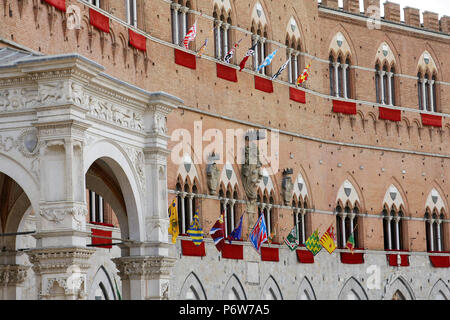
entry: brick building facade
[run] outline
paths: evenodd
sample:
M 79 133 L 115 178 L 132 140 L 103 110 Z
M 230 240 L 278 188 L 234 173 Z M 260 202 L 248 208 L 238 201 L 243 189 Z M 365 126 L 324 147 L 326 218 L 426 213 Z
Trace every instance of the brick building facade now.
M 110 279 L 119 271 L 124 298 L 215 299 L 242 298 L 327 299 L 450 299 L 448 269 L 449 233 L 450 67 L 448 55 L 450 40 L 450 18 L 426 11 L 421 24 L 419 10 L 404 7 L 405 21 L 400 21 L 400 6 L 392 2 L 364 1 L 364 12 L 360 12 L 359 0 L 345 0 L 341 9 L 336 1 L 233 1 L 229 0 L 31 1 L 3 0 L 0 17 L 0 64 L 0 152 L 3 158 L 2 177 L 11 180 L 1 193 L 5 200 L 0 217 L 4 233 L 20 231 L 22 215 L 37 223 L 37 241 L 29 259 L 16 253 L 22 238 L 5 245 L 12 248 L 1 270 L 28 270 L 17 283 L 7 283 L 4 298 L 94 297 L 100 268 Z M 112 233 L 126 241 L 109 252 L 102 248 L 74 251 L 88 263 L 82 272 L 85 285 L 63 295 L 56 287 L 67 282 L 67 269 L 45 272 L 36 267 L 48 247 L 58 253 L 91 242 L 83 232 L 93 226 L 88 223 L 77 230 L 75 222 L 57 218 L 59 208 L 80 208 L 90 223 L 89 188 L 107 201 Z M 330 225 L 335 225 L 339 250 L 330 255 L 323 250 L 312 260 L 303 247 L 292 253 L 282 242 L 296 224 L 304 241 L 316 228 L 322 235 Z M 243 214 L 243 240 L 227 248 L 227 254 L 217 252 L 208 232 L 223 211 L 228 234 L 235 228 Z M 246 240 L 260 212 L 265 215 L 271 241 L 262 260 Z M 247 148 L 234 133 L 251 135 L 258 129 L 266 139 L 248 141 L 268 151 L 261 167 L 239 162 Z M 196 209 L 205 235 L 205 252 L 191 246 L 185 233 Z M 167 233 L 167 205 L 177 197 L 181 235 L 173 246 Z M 181 40 L 195 22 L 198 34 L 186 51 Z M 23 167 L 40 187 L 30 190 L 25 175 L 13 170 L 17 165 Z M 351 231 L 355 231 L 356 253 L 351 255 L 344 245 Z M 238 64 L 253 44 L 256 52 L 240 73 Z M 40 293 L 25 289 L 35 275 L 41 279 Z M 309 79 L 297 88 L 295 80 L 310 63 Z M 257 73 L 256 68 L 273 51 L 278 50 L 271 64 Z M 21 192 L 6 192 L 14 187 L 27 195 L 21 210 L 13 206 L 21 198 Z M 291 62 L 277 80 L 270 79 L 288 58 Z M 222 60 L 236 42 L 240 42 L 229 64 Z M 57 250 L 53 245 L 59 236 L 71 240 Z M 24 151 L 29 131 L 37 145 Z M 114 288 L 105 289 L 100 297 L 114 296 Z M 196 56 L 206 38 L 209 42 L 201 57 Z M 384 5 L 385 17 L 376 18 L 380 5 Z M 46 187 L 52 176 L 59 181 L 52 187 Z M 210 146 L 219 139 L 224 144 L 215 149 Z M 72 179 L 58 180 L 58 175 L 68 175 Z M 143 267 L 129 270 L 132 262 Z M 17 217 L 10 224 L 13 208 Z M 53 187 L 67 192 L 51 191 Z

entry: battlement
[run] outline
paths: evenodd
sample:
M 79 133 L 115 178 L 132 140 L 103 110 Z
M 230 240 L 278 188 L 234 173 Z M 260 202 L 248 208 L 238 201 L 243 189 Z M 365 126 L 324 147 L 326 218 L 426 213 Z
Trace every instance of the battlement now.
M 450 34 L 450 16 L 443 16 L 439 21 L 439 14 L 431 11 L 426 11 L 422 12 L 423 22 L 422 24 L 420 17 L 421 13 L 419 9 L 411 7 L 403 7 L 404 15 L 404 21 L 401 21 L 401 11 L 400 4 L 393 2 L 387 1 L 383 4 L 384 8 L 384 20 L 402 24 L 409 26 L 442 33 Z M 340 9 L 347 12 L 364 15 L 372 17 L 377 8 L 381 10 L 380 0 L 344 0 L 342 9 L 339 6 L 338 0 L 322 0 L 321 5 L 325 7 L 336 9 Z M 364 12 L 361 12 L 360 7 L 360 1 L 363 1 Z

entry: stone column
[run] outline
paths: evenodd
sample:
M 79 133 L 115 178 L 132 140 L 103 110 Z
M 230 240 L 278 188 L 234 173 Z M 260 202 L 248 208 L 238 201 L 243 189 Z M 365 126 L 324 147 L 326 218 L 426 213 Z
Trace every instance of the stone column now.
M 174 44 L 179 45 L 179 33 L 178 16 L 181 5 L 176 3 L 172 3 L 171 6 L 171 7 L 173 10 L 173 21 L 172 25 L 173 31 L 173 38 Z
M 399 226 L 400 221 L 401 223 L 401 218 L 397 216 L 397 217 L 394 218 L 395 222 L 396 238 L 396 250 L 400 250 L 400 243 Z
M 181 39 L 185 39 L 184 38 L 186 35 L 187 30 L 186 19 L 186 15 L 189 10 L 189 8 L 187 7 L 181 7 L 180 9 L 182 16 L 182 26 Z
M 435 112 L 435 103 L 433 93 L 433 88 L 435 84 L 435 81 L 433 80 L 428 80 L 429 84 L 429 88 L 430 104 L 430 111 Z
M 388 226 L 387 230 L 388 234 L 388 249 L 391 250 L 392 248 L 392 244 L 391 227 L 391 222 L 393 218 L 392 216 L 389 216 L 386 218 Z
M 271 228 L 272 224 L 271 217 L 272 205 L 268 205 L 266 206 L 267 208 L 267 222 L 266 220 L 267 227 L 267 231 L 269 238 L 271 235 Z
M 298 69 L 298 58 L 299 52 L 297 51 L 295 51 L 294 56 L 294 78 L 293 76 L 294 80 L 293 80 L 294 82 L 297 78 L 299 74 L 297 73 L 299 72 Z
M 228 211 L 227 209 L 228 199 L 224 199 L 221 201 L 224 209 L 223 208 L 224 218 L 223 216 L 224 220 L 224 223 L 225 237 L 227 237 L 227 219 Z
M 221 44 L 221 27 L 223 22 L 218 20 L 216 22 L 216 58 L 220 60 L 222 55 Z
M 345 220 L 347 215 L 344 211 L 342 214 L 341 212 L 341 224 L 342 240 L 342 246 L 345 247 L 346 241 L 346 235 L 345 224 Z
M 194 212 L 193 211 L 193 204 L 194 194 L 190 193 L 186 196 L 188 197 L 189 208 L 188 213 L 188 218 L 189 224 L 191 224 L 193 219 Z
M 427 106 L 426 91 L 426 84 L 427 80 L 424 78 L 420 79 L 420 80 L 422 87 L 422 96 L 423 110 L 425 111 L 427 110 Z
M 386 73 L 385 71 L 380 71 L 380 86 L 381 98 L 380 100 L 381 104 L 385 104 L 386 102 L 385 96 L 384 83 L 384 77 Z
M 220 57 L 221 59 L 225 57 L 227 55 L 228 51 L 228 30 L 230 26 L 231 25 L 227 23 L 223 23 L 224 33 L 224 40 L 223 38 L 224 45 L 222 57 Z
M 392 72 L 388 72 L 387 75 L 388 75 L 388 79 L 389 101 L 389 105 L 393 106 L 393 95 L 394 93 L 392 88 L 393 74 Z
M 119 270 L 119 275 L 122 281 L 122 290 L 124 299 L 140 300 L 165 299 L 169 298 L 169 282 L 172 268 L 176 259 L 169 256 L 169 249 L 172 245 L 168 233 L 169 220 L 168 213 L 167 160 L 170 152 L 167 147 L 169 137 L 166 123 L 168 114 L 178 106 L 183 104 L 182 100 L 161 91 L 150 95 L 147 109 L 144 115 L 145 135 L 145 145 L 143 153 L 143 171 L 145 182 L 145 208 L 144 212 L 145 226 L 145 240 L 121 246 L 122 252 L 122 257 L 113 260 Z
M 235 224 L 234 215 L 234 206 L 236 202 L 236 200 L 232 199 L 228 201 L 230 201 L 230 214 L 231 228 L 232 232 L 236 226 Z
M 348 64 L 344 64 L 342 65 L 343 69 L 343 88 L 344 98 L 348 99 L 347 90 L 347 75 L 346 71 L 349 66 Z
M 442 247 L 441 234 L 441 225 L 442 221 L 439 219 L 436 221 L 437 225 L 437 251 L 442 251 Z
M 288 66 L 289 79 L 289 83 L 293 83 L 294 81 L 294 74 L 293 69 L 294 69 L 292 65 L 292 55 L 294 50 L 292 48 L 288 48 L 287 50 L 288 54 L 288 58 L 286 59 L 291 59 L 291 60 Z
M 260 63 L 261 65 L 264 61 L 266 56 L 265 55 L 265 48 L 264 44 L 266 40 L 265 38 L 261 37 L 260 39 L 260 43 L 261 59 Z M 265 67 L 261 69 L 261 74 L 265 75 L 266 73 L 266 69 Z
M 187 194 L 186 192 L 182 192 L 180 193 L 181 199 L 181 215 L 182 217 L 180 234 L 181 233 L 183 234 L 186 233 L 185 227 L 186 223 L 185 216 L 185 198 Z
M 18 255 L 23 254 L 12 250 L 7 250 L 0 252 L 0 300 L 20 300 L 24 299 L 22 289 L 23 291 L 23 283 L 26 278 L 29 267 L 23 265 L 17 264 L 16 260 Z
M 339 97 L 339 65 L 341 65 L 337 62 L 333 62 L 333 65 L 335 73 L 335 96 L 338 97 Z
M 256 71 L 259 65 L 259 54 L 258 49 L 259 51 L 258 45 L 256 45 L 255 50 L 253 62 L 254 71 Z M 257 35 L 252 35 L 252 41 L 253 45 L 257 44 L 259 42 L 259 38 L 261 38 Z
M 168 300 L 170 284 L 171 272 L 176 260 L 175 258 L 164 256 L 125 256 L 127 257 L 116 258 L 112 260 L 116 264 L 122 283 L 122 295 L 124 300 Z
M 305 218 L 305 213 L 306 213 L 304 209 L 301 209 L 301 217 L 302 233 L 302 238 L 301 240 L 303 244 L 306 240 L 306 235 Z

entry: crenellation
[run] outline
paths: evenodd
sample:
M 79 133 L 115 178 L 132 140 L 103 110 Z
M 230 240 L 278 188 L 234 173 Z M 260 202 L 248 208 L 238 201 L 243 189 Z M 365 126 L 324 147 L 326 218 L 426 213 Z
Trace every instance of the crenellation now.
M 426 12 L 423 12 L 423 27 L 434 31 L 439 31 L 439 14 L 437 13 L 432 12 L 428 11 L 424 11 Z
M 343 5 L 343 10 L 346 11 L 353 13 L 358 13 L 359 15 L 360 11 L 359 0 L 344 0 Z
M 388 1 L 384 3 L 384 11 L 385 17 L 384 15 L 385 20 L 388 20 L 393 22 L 400 23 L 401 21 L 400 4 Z
M 338 0 L 322 0 L 322 5 L 326 7 L 337 9 L 339 8 Z
M 405 7 L 404 10 L 404 21 L 406 25 L 408 25 L 419 28 L 421 27 L 420 18 L 420 10 L 416 8 L 409 7 Z
M 363 0 L 364 4 L 364 11 L 365 15 L 371 16 L 376 11 L 380 12 L 380 0 Z
M 442 16 L 439 23 L 440 25 L 440 31 L 444 33 L 450 34 L 450 16 Z

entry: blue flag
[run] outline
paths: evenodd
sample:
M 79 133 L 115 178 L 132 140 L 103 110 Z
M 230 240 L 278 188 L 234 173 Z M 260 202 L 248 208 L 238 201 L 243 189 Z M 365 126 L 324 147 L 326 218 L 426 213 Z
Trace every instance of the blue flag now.
M 242 236 L 242 228 L 243 214 L 240 219 L 240 221 L 239 226 L 232 231 L 228 239 L 228 240 L 231 245 L 232 241 L 233 240 L 241 240 Z
M 260 214 L 260 215 L 252 231 L 251 231 L 249 239 L 254 248 L 256 249 L 259 254 L 262 243 L 268 241 L 267 230 L 264 218 L 264 214 Z
M 276 54 L 276 53 L 278 49 L 276 50 L 268 56 L 265 58 L 264 62 L 260 65 L 256 71 L 259 72 L 262 68 L 266 67 L 271 64 L 272 60 Z

